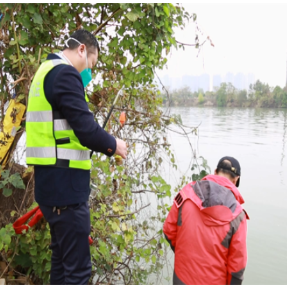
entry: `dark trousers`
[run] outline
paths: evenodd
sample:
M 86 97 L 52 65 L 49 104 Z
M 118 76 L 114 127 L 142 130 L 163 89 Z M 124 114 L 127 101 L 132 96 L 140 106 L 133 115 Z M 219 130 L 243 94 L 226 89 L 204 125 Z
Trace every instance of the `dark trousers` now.
M 91 260 L 89 242 L 88 237 L 90 233 L 90 213 L 88 204 L 87 202 L 68 206 L 64 209 L 60 208 L 59 215 L 57 209 L 53 211 L 53 207 L 49 207 L 41 205 L 39 206 L 45 218 L 49 222 L 51 237 L 51 244 L 50 248 L 52 252 L 50 283 L 52 285 L 82 285 L 87 284 L 91 275 Z

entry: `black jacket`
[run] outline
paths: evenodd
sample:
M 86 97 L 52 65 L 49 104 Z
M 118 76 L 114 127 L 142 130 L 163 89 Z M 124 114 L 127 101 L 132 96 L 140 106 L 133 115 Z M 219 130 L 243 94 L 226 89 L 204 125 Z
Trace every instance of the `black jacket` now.
M 95 122 L 93 115 L 89 110 L 86 102 L 84 89 L 81 77 L 77 70 L 72 66 L 63 64 L 57 66 L 50 71 L 47 75 L 44 82 L 44 89 L 47 100 L 51 104 L 53 111 L 59 111 L 66 119 L 82 145 L 97 152 L 100 152 L 108 156 L 112 156 L 116 149 L 116 140 Z M 88 200 L 90 192 L 90 171 L 70 168 L 63 168 L 48 166 L 35 166 L 35 199 L 39 204 L 49 206 L 62 206 L 84 202 Z M 53 54 L 49 54 L 47 60 L 60 59 L 57 55 Z

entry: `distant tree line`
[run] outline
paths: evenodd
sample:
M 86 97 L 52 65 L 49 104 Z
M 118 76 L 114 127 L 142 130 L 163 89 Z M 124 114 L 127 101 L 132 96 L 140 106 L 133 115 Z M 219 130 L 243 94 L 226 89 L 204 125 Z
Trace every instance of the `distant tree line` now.
M 230 83 L 221 83 L 220 87 L 216 87 L 211 93 L 210 91 L 204 92 L 201 88 L 196 92 L 192 92 L 189 87 L 185 87 L 171 91 L 167 93 L 163 92 L 160 95 L 164 105 L 177 106 L 206 106 L 229 107 L 251 107 L 274 108 L 287 108 L 287 87 L 282 88 L 278 86 L 274 88 L 258 80 L 254 84 L 250 84 L 249 90 L 238 90 Z

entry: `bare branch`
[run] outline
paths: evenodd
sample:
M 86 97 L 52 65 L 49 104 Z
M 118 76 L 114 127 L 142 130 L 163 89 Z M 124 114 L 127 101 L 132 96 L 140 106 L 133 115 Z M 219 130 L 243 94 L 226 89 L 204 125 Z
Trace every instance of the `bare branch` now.
M 130 267 L 126 264 L 122 262 L 116 262 L 120 265 L 124 265 L 128 270 L 130 275 L 129 281 L 126 283 L 125 279 L 124 274 L 122 274 L 122 273 L 118 268 L 118 272 L 122 275 L 124 281 L 125 285 L 129 285 L 131 281 L 132 277 L 132 273 Z
M 22 77 L 17 80 L 11 83 L 12 84 L 13 84 L 15 85 L 11 87 L 9 91 L 9 92 L 14 89 L 19 82 L 29 79 L 25 77 Z
M 132 213 L 120 215 L 110 215 L 106 216 L 111 218 L 112 217 L 118 217 L 129 216 L 137 213 L 143 209 L 149 206 L 151 203 L 147 204 L 146 206 L 144 206 Z
M 160 79 L 155 70 L 154 69 L 154 73 L 157 77 L 159 81 L 162 86 L 162 87 L 166 92 L 168 98 L 169 106 L 170 108 L 170 103 L 171 105 L 170 100 L 171 98 L 168 91 Z
M 16 241 L 14 253 L 11 259 L 4 270 L 0 276 L 0 278 L 3 278 L 3 276 L 9 268 L 11 263 L 12 263 L 13 260 L 17 252 L 18 243 L 20 238 L 21 237 L 17 237 L 17 240 Z
M 177 43 L 185 46 L 202 46 L 206 41 L 206 40 L 201 44 L 188 44 L 180 42 L 176 40 L 175 40 Z
M 165 194 L 157 191 L 147 190 L 140 190 L 138 191 L 131 191 L 131 193 L 143 193 L 148 192 L 160 194 Z
M 106 26 L 111 19 L 113 17 L 119 12 L 123 9 L 119 8 L 114 12 L 113 12 L 111 16 L 109 16 L 107 20 L 98 27 L 92 34 L 95 35 L 104 27 Z

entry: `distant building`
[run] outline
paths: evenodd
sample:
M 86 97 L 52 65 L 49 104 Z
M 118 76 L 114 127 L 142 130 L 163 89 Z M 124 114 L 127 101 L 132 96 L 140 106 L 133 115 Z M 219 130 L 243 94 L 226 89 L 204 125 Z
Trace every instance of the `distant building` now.
M 201 88 L 204 92 L 214 90 L 215 87 L 220 87 L 221 83 L 225 82 L 226 83 L 231 83 L 236 89 L 241 90 L 246 89 L 248 92 L 250 84 L 254 84 L 255 80 L 255 75 L 252 73 L 245 74 L 241 72 L 234 74 L 229 72 L 223 75 L 216 74 L 212 76 L 206 73 L 199 75 L 185 75 L 181 77 L 171 77 L 167 75 L 161 78 L 162 83 L 171 90 L 179 89 L 185 87 L 189 87 L 192 92 L 198 91 Z
M 232 83 L 233 85 L 234 81 L 234 74 L 230 72 L 228 72 L 225 77 L 225 82 L 228 83 Z
M 205 91 L 209 91 L 209 87 L 210 77 L 208 74 L 203 74 L 199 76 L 199 88 L 204 90 Z
M 198 76 L 192 76 L 191 79 L 191 90 L 192 92 L 197 91 L 198 91 L 199 87 L 199 81 Z
M 247 80 L 246 82 L 246 76 L 242 73 L 237 73 L 234 77 L 233 86 L 237 89 L 241 90 L 245 89 L 246 84 Z
M 183 87 L 187 87 L 186 86 L 190 88 L 192 91 L 192 76 L 188 75 L 184 75 L 182 78 L 182 83 Z
M 247 90 L 249 90 L 249 88 L 250 84 L 254 84 L 255 82 L 255 75 L 253 73 L 249 73 L 248 75 L 247 84 Z
M 214 75 L 213 78 L 213 86 L 212 84 L 213 88 L 215 87 L 219 87 L 222 82 L 222 80 L 221 76 L 217 74 L 218 75 Z

